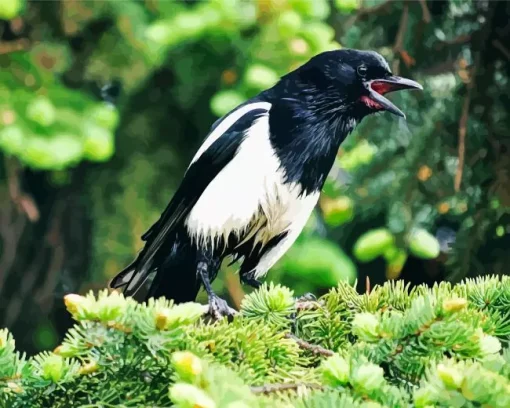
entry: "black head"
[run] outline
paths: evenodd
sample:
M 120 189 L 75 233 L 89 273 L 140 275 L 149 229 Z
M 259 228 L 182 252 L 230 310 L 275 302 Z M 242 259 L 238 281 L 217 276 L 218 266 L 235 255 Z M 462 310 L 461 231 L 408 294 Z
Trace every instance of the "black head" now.
M 393 75 L 388 64 L 380 54 L 372 51 L 362 51 L 350 49 L 341 49 L 322 53 L 314 57 L 301 67 L 282 78 L 283 82 L 292 82 L 298 84 L 294 92 L 306 98 L 307 103 L 312 103 L 314 107 L 333 112 L 340 112 L 360 119 L 366 115 L 380 111 L 387 111 L 405 118 L 405 114 L 386 98 L 382 95 L 391 92 L 406 89 L 423 89 L 421 85 L 414 81 Z

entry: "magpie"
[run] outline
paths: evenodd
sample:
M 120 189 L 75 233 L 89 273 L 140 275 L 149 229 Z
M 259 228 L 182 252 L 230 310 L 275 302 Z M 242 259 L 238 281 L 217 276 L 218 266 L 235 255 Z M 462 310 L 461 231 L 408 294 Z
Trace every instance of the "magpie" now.
M 210 313 L 217 318 L 234 313 L 226 301 L 215 294 L 211 286 L 225 257 L 240 262 L 239 276 L 242 283 L 257 288 L 261 285 L 260 279 L 292 245 L 304 227 L 317 202 L 326 178 L 332 167 L 340 145 L 363 118 L 375 112 L 386 111 L 404 118 L 404 113 L 384 96 L 388 92 L 406 89 L 424 89 L 417 82 L 394 75 L 385 59 L 377 52 L 349 49 L 341 49 L 318 54 L 293 71 L 281 77 L 275 85 L 233 109 L 213 124 L 207 137 L 192 159 L 180 185 L 161 216 L 141 237 L 145 244 L 134 261 L 110 281 L 110 288 L 123 290 L 124 294 L 133 297 L 150 281 L 144 299 L 164 297 L 178 303 L 194 301 L 201 287 L 207 292 Z

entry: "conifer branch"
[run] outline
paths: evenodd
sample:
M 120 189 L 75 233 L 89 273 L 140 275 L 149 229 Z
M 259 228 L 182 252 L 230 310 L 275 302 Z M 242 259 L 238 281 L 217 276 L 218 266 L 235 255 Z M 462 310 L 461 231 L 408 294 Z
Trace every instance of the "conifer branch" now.
M 297 383 L 293 384 L 287 383 L 282 383 L 280 384 L 268 384 L 260 386 L 254 386 L 250 387 L 251 391 L 256 394 L 268 394 L 278 392 L 293 390 L 293 391 L 297 390 L 302 387 L 314 389 L 321 389 L 325 388 L 317 384 L 308 383 Z
M 316 355 L 331 356 L 335 353 L 334 352 L 330 350 L 324 348 L 318 345 L 315 345 L 308 342 L 299 338 L 291 333 L 287 333 L 285 336 L 286 338 L 294 340 L 299 346 L 301 348 L 309 351 Z

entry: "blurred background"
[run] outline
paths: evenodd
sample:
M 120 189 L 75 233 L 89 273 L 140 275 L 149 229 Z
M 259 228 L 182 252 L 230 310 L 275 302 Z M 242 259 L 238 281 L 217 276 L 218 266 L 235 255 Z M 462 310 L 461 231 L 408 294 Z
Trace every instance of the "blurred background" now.
M 309 291 L 319 295 L 340 280 L 356 281 L 360 292 L 388 279 L 404 279 L 412 285 L 490 274 L 505 274 L 510 264 L 510 1 L 267 0 L 95 0 L 66 0 L 44 1 L 0 0 L 0 325 L 13 331 L 19 349 L 32 353 L 55 346 L 71 323 L 61 298 L 69 292 L 80 293 L 103 288 L 110 278 L 132 260 L 141 245 L 140 236 L 159 216 L 175 190 L 188 163 L 215 120 L 246 99 L 273 85 L 283 75 L 322 51 L 344 47 L 377 50 L 388 60 L 394 72 L 422 82 L 425 92 L 403 93 L 389 97 L 408 114 L 407 122 L 382 113 L 369 118 L 344 142 L 315 213 L 297 242 L 266 278 L 292 287 L 298 296 Z M 248 289 L 240 286 L 235 266 L 223 270 L 214 288 L 236 306 Z

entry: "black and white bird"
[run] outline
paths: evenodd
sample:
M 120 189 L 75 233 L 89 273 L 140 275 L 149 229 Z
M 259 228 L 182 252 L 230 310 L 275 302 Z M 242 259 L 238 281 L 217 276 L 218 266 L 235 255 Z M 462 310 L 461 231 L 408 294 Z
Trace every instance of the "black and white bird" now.
M 234 109 L 214 123 L 208 136 L 193 158 L 178 189 L 160 218 L 141 238 L 146 244 L 135 260 L 109 283 L 112 288 L 124 288 L 124 295 L 133 296 L 142 288 L 150 275 L 156 272 L 145 298 L 166 296 L 178 303 L 195 300 L 202 285 L 208 294 L 210 311 L 217 316 L 233 313 L 226 302 L 213 292 L 210 284 L 216 277 L 222 261 L 227 257 L 242 261 L 239 272 L 241 282 L 256 287 L 260 286 L 260 279 L 291 246 L 301 232 L 314 208 L 341 143 L 365 116 L 380 111 L 387 111 L 404 118 L 405 114 L 383 95 L 389 92 L 405 89 L 423 89 L 418 83 L 392 74 L 386 60 L 376 52 L 342 49 L 319 54 L 300 67 L 281 78 L 277 84 Z

